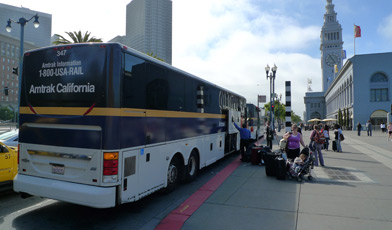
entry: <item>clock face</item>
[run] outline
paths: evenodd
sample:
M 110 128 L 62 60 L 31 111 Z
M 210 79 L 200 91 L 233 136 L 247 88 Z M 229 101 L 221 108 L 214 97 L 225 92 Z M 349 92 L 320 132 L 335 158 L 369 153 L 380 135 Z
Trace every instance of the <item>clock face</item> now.
M 325 59 L 326 64 L 332 67 L 333 66 L 336 64 L 338 64 L 340 60 L 340 57 L 338 55 L 334 54 L 329 54 Z

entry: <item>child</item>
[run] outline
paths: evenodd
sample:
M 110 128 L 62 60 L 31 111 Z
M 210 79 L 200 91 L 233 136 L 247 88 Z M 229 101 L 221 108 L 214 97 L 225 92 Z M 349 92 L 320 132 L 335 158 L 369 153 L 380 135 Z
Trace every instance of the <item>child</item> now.
M 300 154 L 300 156 L 295 158 L 294 161 L 293 166 L 292 164 L 292 169 L 295 173 L 299 173 L 299 171 L 303 168 L 304 162 L 306 159 L 306 155 L 304 154 Z

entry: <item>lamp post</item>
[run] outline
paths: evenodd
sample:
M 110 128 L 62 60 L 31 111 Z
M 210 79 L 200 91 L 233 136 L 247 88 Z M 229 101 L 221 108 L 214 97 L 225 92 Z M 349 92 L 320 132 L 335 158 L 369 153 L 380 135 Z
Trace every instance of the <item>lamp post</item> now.
M 19 87 L 18 92 L 18 117 L 19 115 L 20 104 L 21 98 L 21 94 L 22 74 L 23 63 L 24 43 L 24 27 L 26 23 L 30 21 L 34 18 L 35 19 L 33 23 L 35 28 L 38 28 L 40 24 L 38 20 L 39 18 L 38 14 L 37 14 L 27 20 L 23 17 L 20 18 L 19 21 L 15 21 L 11 19 L 8 19 L 6 29 L 7 33 L 12 31 L 11 22 L 15 23 L 20 24 L 21 28 L 20 39 L 20 46 L 19 65 L 18 84 Z
M 267 80 L 270 79 L 270 118 L 271 126 L 272 130 L 275 130 L 274 123 L 274 118 L 273 114 L 274 110 L 274 106 L 275 88 L 275 80 L 277 68 L 277 67 L 274 63 L 274 65 L 271 69 L 268 64 L 265 68 Z

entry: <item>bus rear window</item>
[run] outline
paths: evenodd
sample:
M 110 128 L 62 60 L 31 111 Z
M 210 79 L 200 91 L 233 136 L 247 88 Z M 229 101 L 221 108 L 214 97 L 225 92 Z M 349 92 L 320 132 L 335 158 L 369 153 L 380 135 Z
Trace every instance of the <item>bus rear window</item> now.
M 57 47 L 34 51 L 25 55 L 24 60 L 24 65 L 22 91 L 22 97 L 21 99 L 22 105 L 26 103 L 36 106 L 50 106 L 81 107 L 90 106 L 94 103 L 99 103 L 104 98 L 104 86 L 106 71 L 106 48 L 98 45 L 87 45 L 83 46 Z

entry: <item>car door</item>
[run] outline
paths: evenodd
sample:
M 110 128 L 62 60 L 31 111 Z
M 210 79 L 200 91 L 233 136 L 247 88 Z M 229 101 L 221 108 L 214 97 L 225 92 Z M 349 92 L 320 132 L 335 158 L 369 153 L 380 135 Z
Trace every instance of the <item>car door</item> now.
M 0 182 L 12 180 L 16 174 L 17 169 L 16 168 L 17 166 L 15 156 L 16 158 L 16 156 L 15 152 L 11 149 L 7 148 L 6 146 L 1 143 L 0 144 Z

